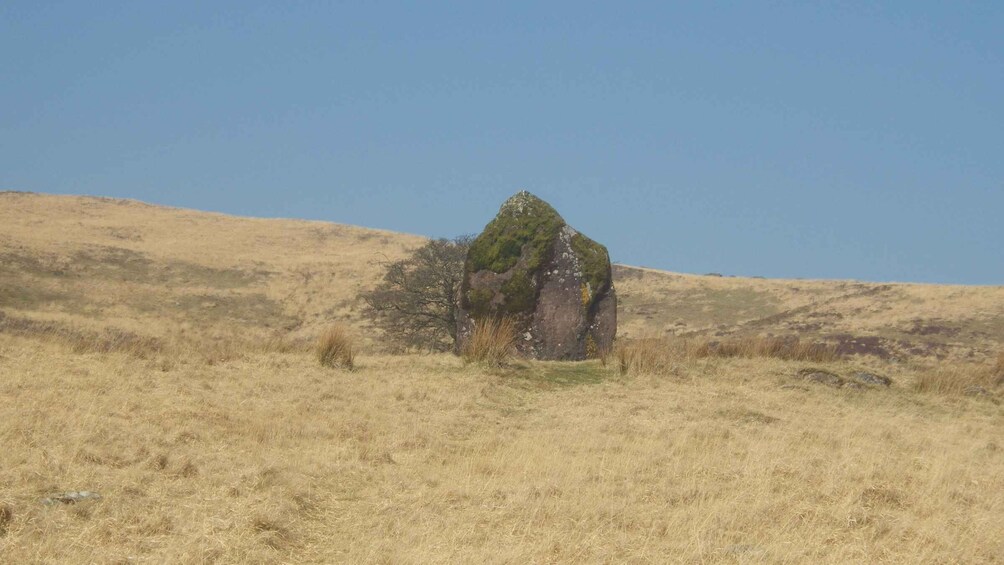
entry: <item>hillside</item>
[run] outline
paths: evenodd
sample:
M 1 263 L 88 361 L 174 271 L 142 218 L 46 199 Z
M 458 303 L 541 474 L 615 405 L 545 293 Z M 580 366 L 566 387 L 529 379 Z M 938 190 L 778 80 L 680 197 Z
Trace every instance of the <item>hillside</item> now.
M 375 335 L 359 316 L 359 292 L 375 285 L 383 272 L 381 263 L 399 258 L 425 240 L 418 236 L 324 222 L 277 219 L 258 219 L 150 205 L 130 200 L 8 192 L 0 193 L 0 309 L 8 329 L 30 323 L 78 331 L 113 331 L 152 337 L 272 336 L 310 337 L 331 320 L 347 321 L 367 337 Z M 997 350 L 1004 341 L 1004 287 L 880 284 L 845 281 L 776 280 L 690 275 L 618 265 L 614 274 L 619 296 L 619 334 L 624 337 L 663 335 L 720 337 L 753 334 L 795 335 L 837 343 L 843 352 L 875 354 L 886 359 L 918 354 L 952 358 L 982 357 Z
M 753 279 L 684 275 L 617 265 L 622 336 L 722 337 L 769 333 L 827 339 L 869 356 L 726 355 L 684 340 L 624 340 L 613 357 L 581 362 L 508 361 L 497 367 L 449 354 L 384 354 L 377 334 L 359 317 L 359 292 L 380 280 L 381 262 L 403 256 L 423 238 L 322 222 L 249 219 L 107 199 L 0 193 L 0 444 L 4 449 L 0 488 L 0 562 L 17 563 L 1004 563 L 1004 357 L 984 358 L 1001 347 L 1002 288 Z M 351 370 L 323 366 L 307 341 L 333 320 L 346 320 L 365 342 Z

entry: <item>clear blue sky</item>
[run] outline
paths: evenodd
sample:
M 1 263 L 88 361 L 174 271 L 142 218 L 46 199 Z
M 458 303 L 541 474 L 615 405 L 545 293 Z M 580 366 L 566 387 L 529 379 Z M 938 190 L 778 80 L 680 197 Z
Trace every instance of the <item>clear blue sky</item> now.
M 0 3 L 0 189 L 112 196 L 245 215 L 319 219 L 435 236 L 478 232 L 508 195 L 525 188 L 551 202 L 573 226 L 608 246 L 614 261 L 685 272 L 790 277 L 1004 284 L 1004 2 L 890 2 L 880 7 L 851 2 L 838 7 L 806 2 L 736 3 L 692 2 L 454 2 L 7 2 Z

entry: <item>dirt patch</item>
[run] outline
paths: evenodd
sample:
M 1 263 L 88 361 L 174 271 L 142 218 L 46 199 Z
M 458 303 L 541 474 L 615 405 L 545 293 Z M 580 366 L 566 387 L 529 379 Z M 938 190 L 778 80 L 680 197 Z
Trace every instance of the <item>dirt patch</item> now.
M 891 349 L 889 340 L 876 336 L 857 336 L 849 334 L 838 334 L 830 337 L 836 344 L 836 350 L 839 355 L 869 355 L 878 357 L 882 359 L 889 359 L 894 357 L 894 353 Z
M 937 336 L 956 337 L 961 333 L 961 329 L 940 320 L 918 320 L 912 320 L 912 326 L 904 331 L 907 334 L 921 336 Z

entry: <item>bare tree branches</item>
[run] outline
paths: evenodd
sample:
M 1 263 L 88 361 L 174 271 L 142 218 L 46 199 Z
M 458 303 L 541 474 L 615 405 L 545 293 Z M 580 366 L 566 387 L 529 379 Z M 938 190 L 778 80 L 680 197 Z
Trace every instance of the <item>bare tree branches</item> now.
M 411 257 L 388 264 L 384 279 L 373 291 L 362 294 L 366 305 L 366 313 L 391 341 L 402 347 L 414 347 L 439 351 L 451 349 L 456 339 L 456 294 L 463 278 L 464 263 L 472 238 L 468 236 L 461 236 L 452 240 L 442 239 L 431 240 L 416 250 Z

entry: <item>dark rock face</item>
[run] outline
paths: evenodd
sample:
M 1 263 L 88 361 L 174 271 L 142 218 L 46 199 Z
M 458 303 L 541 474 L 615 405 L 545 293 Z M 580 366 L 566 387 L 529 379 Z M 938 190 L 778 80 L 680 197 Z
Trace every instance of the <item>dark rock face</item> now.
M 550 205 L 525 191 L 516 194 L 503 204 L 498 214 L 472 243 L 465 265 L 465 274 L 460 290 L 458 320 L 458 347 L 462 347 L 472 330 L 476 319 L 493 316 L 512 316 L 519 329 L 517 349 L 530 358 L 554 360 L 581 360 L 611 349 L 616 331 L 616 301 L 607 249 L 571 228 Z

